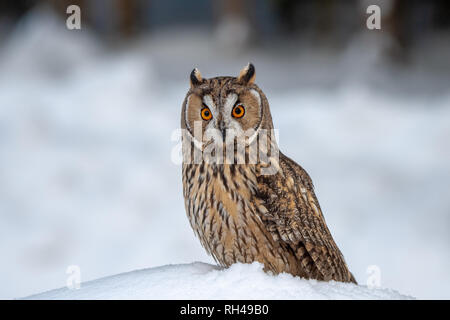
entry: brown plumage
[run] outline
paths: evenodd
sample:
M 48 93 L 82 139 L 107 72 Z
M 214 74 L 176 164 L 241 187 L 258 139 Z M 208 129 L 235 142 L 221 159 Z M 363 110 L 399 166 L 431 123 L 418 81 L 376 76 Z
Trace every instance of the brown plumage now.
M 249 263 L 256 261 L 263 263 L 266 271 L 276 273 L 287 272 L 301 277 L 329 281 L 356 282 L 345 262 L 327 227 L 310 178 L 303 168 L 280 152 L 272 152 L 266 161 L 258 156 L 255 161 L 251 161 L 251 133 L 255 132 L 257 146 L 264 150 L 259 138 L 265 130 L 273 129 L 268 101 L 262 91 L 254 83 L 255 73 L 253 65 L 249 64 L 237 77 L 222 77 L 203 79 L 196 68 L 191 75 L 191 87 L 183 104 L 181 125 L 184 130 L 183 141 L 183 190 L 187 215 L 194 231 L 209 254 L 222 266 L 227 267 L 236 262 Z M 226 140 L 230 130 L 238 137 L 250 131 L 243 158 L 238 156 L 237 140 Z M 207 156 L 194 160 L 196 151 L 205 151 L 213 149 L 210 153 L 215 160 L 221 153 L 225 159 L 227 150 L 232 150 L 234 162 L 212 161 Z M 269 134 L 268 141 L 269 149 L 277 148 L 276 142 Z M 218 142 L 233 141 L 222 149 L 217 147 Z M 195 128 L 201 128 L 202 137 L 194 134 Z M 206 137 L 205 133 L 216 129 L 216 133 Z

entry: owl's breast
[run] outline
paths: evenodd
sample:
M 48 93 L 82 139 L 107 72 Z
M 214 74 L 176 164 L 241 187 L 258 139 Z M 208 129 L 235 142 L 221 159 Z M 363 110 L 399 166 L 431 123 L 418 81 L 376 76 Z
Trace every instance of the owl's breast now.
M 249 263 L 256 261 L 263 263 L 266 268 L 278 273 L 286 270 L 295 258 L 289 254 L 274 240 L 262 221 L 260 211 L 265 209 L 263 203 L 257 196 L 257 169 L 255 165 L 225 164 L 221 165 L 203 163 L 199 164 L 183 164 L 183 182 L 186 211 L 192 227 L 205 249 L 223 266 L 228 266 L 236 262 Z

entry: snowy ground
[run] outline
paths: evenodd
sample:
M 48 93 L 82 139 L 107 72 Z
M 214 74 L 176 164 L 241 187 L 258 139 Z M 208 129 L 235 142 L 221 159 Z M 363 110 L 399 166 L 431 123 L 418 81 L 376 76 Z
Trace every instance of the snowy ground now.
M 319 300 L 350 299 L 360 300 L 365 299 L 410 299 L 412 298 L 388 289 L 379 289 L 336 282 L 324 282 L 295 278 L 289 274 L 283 274 L 275 276 L 264 273 L 262 264 L 254 263 L 250 265 L 236 264 L 225 270 L 221 270 L 212 265 L 198 262 L 190 264 L 165 266 L 125 273 L 84 283 L 77 289 L 62 288 L 31 296 L 25 299 L 181 299 L 298 299 L 306 300 L 311 299 Z
M 376 55 L 360 54 L 366 45 L 353 47 L 339 57 L 327 57 L 326 53 L 301 50 L 293 56 L 251 50 L 235 56 L 220 52 L 200 34 L 161 34 L 120 49 L 106 49 L 85 29 L 81 32 L 66 30 L 64 23 L 47 16 L 34 15 L 0 46 L 0 258 L 0 298 L 20 297 L 64 286 L 67 278 L 66 269 L 71 265 L 80 266 L 82 282 L 132 270 L 197 261 L 212 262 L 195 238 L 184 212 L 180 166 L 171 162 L 171 152 L 176 143 L 171 140 L 172 133 L 179 125 L 180 106 L 188 86 L 187 77 L 193 66 L 198 66 L 205 76 L 235 73 L 250 60 L 255 64 L 258 84 L 268 93 L 275 125 L 279 129 L 281 150 L 306 168 L 313 179 L 327 222 L 353 273 L 362 285 L 373 274 L 367 273 L 369 265 L 379 266 L 381 286 L 420 298 L 450 298 L 450 292 L 450 145 L 450 97 L 446 63 L 430 72 L 417 68 L 407 73 L 376 67 Z M 181 269 L 188 273 L 205 272 L 205 278 L 227 279 L 236 272 L 211 271 L 209 266 L 194 265 L 168 268 L 168 273 Z M 303 288 L 322 298 L 321 285 L 296 280 L 299 298 Z M 152 279 L 167 269 L 139 271 L 136 276 Z M 107 285 L 110 279 L 85 285 Z M 113 279 L 126 279 L 126 274 Z M 257 273 L 256 278 L 266 277 Z

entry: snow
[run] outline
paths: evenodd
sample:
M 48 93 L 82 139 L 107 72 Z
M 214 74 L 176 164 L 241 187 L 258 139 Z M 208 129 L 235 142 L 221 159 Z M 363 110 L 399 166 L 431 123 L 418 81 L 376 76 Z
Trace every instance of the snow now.
M 24 299 L 187 299 L 191 300 L 198 299 L 298 299 L 306 300 L 311 299 L 317 300 L 352 299 L 412 299 L 393 290 L 367 287 L 333 281 L 329 282 L 302 279 L 288 274 L 273 275 L 265 273 L 262 265 L 258 263 L 248 264 L 235 264 L 225 270 L 206 263 L 197 262 L 192 264 L 171 265 L 134 271 L 87 282 L 81 284 L 79 289 L 62 288 L 31 296 Z
M 365 284 L 371 275 L 369 266 L 379 266 L 381 285 L 418 298 L 450 298 L 450 292 L 450 198 L 448 194 L 450 187 L 450 94 L 447 62 L 431 72 L 420 66 L 408 72 L 378 65 L 376 53 L 363 60 L 365 46 L 355 46 L 340 57 L 328 56 L 327 52 L 303 48 L 289 54 L 256 50 L 234 56 L 222 54 L 204 34 L 187 30 L 157 34 L 121 49 L 105 47 L 90 35 L 87 27 L 81 32 L 67 30 L 64 22 L 45 12 L 33 12 L 0 48 L 0 298 L 16 298 L 64 286 L 68 277 L 67 266 L 79 265 L 84 288 L 91 280 L 132 270 L 197 261 L 213 263 L 193 234 L 186 216 L 182 196 L 181 167 L 171 161 L 173 131 L 179 127 L 181 104 L 187 89 L 189 72 L 197 65 L 205 77 L 236 72 L 250 60 L 256 65 L 256 81 L 268 95 L 275 126 L 279 129 L 281 150 L 304 167 L 312 177 L 327 223 L 349 266 L 359 283 Z M 300 286 L 317 289 L 321 285 L 295 280 Z M 227 277 L 228 272 L 211 271 L 207 276 Z M 136 274 L 150 277 L 156 270 L 150 269 Z M 195 273 L 199 266 L 180 266 Z

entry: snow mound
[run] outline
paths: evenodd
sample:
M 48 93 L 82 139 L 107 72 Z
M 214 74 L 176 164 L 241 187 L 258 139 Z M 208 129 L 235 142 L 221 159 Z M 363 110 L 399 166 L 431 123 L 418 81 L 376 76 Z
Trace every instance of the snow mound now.
M 287 274 L 282 274 L 275 276 L 265 273 L 261 264 L 257 263 L 249 264 L 236 264 L 227 269 L 222 269 L 206 263 L 197 262 L 189 264 L 170 265 L 134 271 L 87 282 L 81 284 L 79 289 L 62 288 L 27 297 L 24 299 L 332 299 L 411 299 L 411 297 L 403 295 L 393 290 L 387 289 L 370 288 L 365 286 L 336 282 L 323 282 L 315 280 L 306 280 Z

